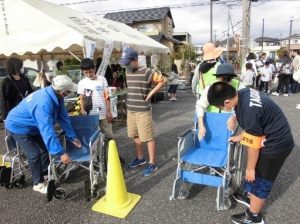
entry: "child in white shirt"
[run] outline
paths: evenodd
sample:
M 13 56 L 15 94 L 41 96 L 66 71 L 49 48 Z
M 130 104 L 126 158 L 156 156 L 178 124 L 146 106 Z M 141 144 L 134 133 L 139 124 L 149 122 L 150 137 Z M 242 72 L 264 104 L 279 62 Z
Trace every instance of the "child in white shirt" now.
M 268 94 L 268 88 L 270 80 L 271 82 L 273 72 L 271 67 L 269 66 L 269 62 L 267 61 L 264 66 L 261 70 L 261 81 L 259 90 L 262 91 L 263 87 L 264 89 L 264 93 Z
M 241 74 L 240 78 L 242 82 L 246 88 L 253 88 L 253 84 L 255 79 L 255 74 L 253 70 L 253 66 L 252 63 L 246 63 L 246 71 Z

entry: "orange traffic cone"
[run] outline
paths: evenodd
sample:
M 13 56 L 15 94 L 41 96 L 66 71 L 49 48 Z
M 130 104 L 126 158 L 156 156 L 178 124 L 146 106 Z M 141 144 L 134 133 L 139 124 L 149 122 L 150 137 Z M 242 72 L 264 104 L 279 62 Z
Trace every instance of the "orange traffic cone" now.
M 108 154 L 108 164 L 106 195 L 93 205 L 92 210 L 120 218 L 125 218 L 142 197 L 136 194 L 128 193 L 126 187 L 122 171 L 118 153 L 115 140 L 109 141 Z

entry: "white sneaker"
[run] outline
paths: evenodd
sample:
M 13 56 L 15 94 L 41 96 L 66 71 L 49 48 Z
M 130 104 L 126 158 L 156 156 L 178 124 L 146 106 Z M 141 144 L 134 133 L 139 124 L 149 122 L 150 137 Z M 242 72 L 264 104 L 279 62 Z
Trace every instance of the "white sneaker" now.
M 37 184 L 33 186 L 33 190 L 43 194 L 47 194 L 47 183 L 40 183 L 38 184 Z
M 272 92 L 272 95 L 277 96 L 279 96 L 279 93 L 275 92 Z
M 283 94 L 283 96 L 288 97 L 290 95 L 288 94 Z

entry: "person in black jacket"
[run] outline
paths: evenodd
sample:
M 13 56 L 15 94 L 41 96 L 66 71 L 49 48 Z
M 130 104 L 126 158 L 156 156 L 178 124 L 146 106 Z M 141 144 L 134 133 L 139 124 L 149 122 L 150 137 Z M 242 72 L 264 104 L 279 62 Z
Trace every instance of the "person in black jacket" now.
M 8 77 L 4 78 L 3 82 L 2 83 L 3 105 L 3 119 L 5 119 L 9 111 L 19 104 L 22 100 L 24 98 L 28 95 L 33 92 L 33 90 L 30 83 L 28 78 L 24 75 L 24 71 L 23 62 L 20 58 L 12 57 L 8 59 L 7 65 Z

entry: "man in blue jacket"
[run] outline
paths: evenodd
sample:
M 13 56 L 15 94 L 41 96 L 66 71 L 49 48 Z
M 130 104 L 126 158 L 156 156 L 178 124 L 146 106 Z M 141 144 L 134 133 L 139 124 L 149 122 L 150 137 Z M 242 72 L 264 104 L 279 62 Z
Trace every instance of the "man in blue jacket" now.
M 6 129 L 10 132 L 20 147 L 25 152 L 32 174 L 33 185 L 33 190 L 45 194 L 47 193 L 47 184 L 44 183 L 44 174 L 46 174 L 49 163 L 49 158 L 48 153 L 55 156 L 60 156 L 61 161 L 65 164 L 69 163 L 71 160 L 62 145 L 55 131 L 55 124 L 58 122 L 65 133 L 67 140 L 71 141 L 76 147 L 80 148 L 81 144 L 74 132 L 72 128 L 71 123 L 64 105 L 64 97 L 68 95 L 69 93 L 77 91 L 77 85 L 73 83 L 69 77 L 65 75 L 61 75 L 54 78 L 51 86 L 38 90 L 22 100 L 20 104 L 10 111 L 6 119 L 5 124 Z

